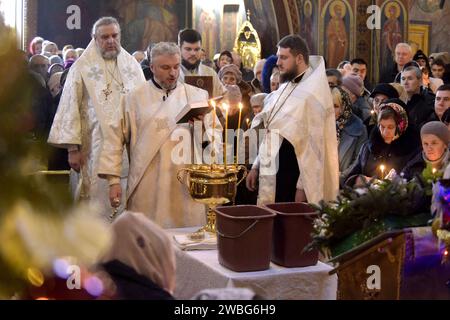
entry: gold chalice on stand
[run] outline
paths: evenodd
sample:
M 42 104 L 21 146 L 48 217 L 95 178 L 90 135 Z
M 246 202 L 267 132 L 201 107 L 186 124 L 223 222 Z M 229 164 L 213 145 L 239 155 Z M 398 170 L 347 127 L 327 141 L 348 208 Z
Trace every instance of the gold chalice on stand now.
M 195 233 L 209 232 L 215 234 L 216 232 L 216 215 L 214 211 L 216 206 L 234 202 L 238 185 L 244 180 L 247 174 L 247 168 L 243 165 L 230 164 L 226 166 L 217 164 L 210 165 L 191 165 L 178 171 L 177 178 L 180 182 L 186 186 L 193 200 L 207 206 L 206 219 L 206 224 Z M 239 172 L 242 172 L 242 177 L 238 178 Z

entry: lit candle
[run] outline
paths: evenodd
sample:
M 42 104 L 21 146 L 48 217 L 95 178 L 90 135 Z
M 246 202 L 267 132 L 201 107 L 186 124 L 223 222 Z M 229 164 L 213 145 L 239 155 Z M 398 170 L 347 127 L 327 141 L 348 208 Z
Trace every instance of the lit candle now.
M 436 179 L 436 172 L 437 172 L 436 168 L 434 168 L 432 169 L 433 179 Z
M 213 109 L 213 113 L 212 136 L 212 154 L 213 158 L 212 160 L 212 164 L 215 164 L 216 162 L 215 142 L 215 137 L 216 119 L 216 105 L 214 100 L 211 100 L 210 104 L 212 105 Z
M 239 112 L 238 125 L 237 138 L 236 155 L 236 163 L 238 166 L 239 162 L 238 158 L 239 152 L 239 138 L 240 136 L 241 120 L 243 106 L 242 103 L 239 103 Z
M 246 119 L 247 128 L 249 129 L 250 120 L 251 119 L 247 118 Z
M 223 105 L 223 109 L 226 111 L 225 120 L 225 136 L 224 153 L 224 168 L 226 171 L 227 165 L 227 148 L 228 138 L 227 134 L 228 124 L 228 117 L 229 107 L 228 105 L 224 103 Z
M 384 179 L 384 173 L 385 167 L 382 163 L 382 165 L 380 165 L 380 168 L 379 166 L 381 173 L 381 179 Z

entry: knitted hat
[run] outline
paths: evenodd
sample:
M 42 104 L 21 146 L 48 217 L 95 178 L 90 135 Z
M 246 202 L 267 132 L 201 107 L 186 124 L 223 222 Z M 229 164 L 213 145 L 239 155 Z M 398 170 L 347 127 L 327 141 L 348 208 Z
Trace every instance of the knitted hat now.
M 362 94 L 364 89 L 364 85 L 363 81 L 360 77 L 356 75 L 351 74 L 344 77 L 343 76 L 342 82 L 342 86 L 349 90 L 352 93 L 359 98 Z
M 269 94 L 263 93 L 253 95 L 250 99 L 250 104 L 252 107 L 255 106 L 263 106 L 264 100 L 267 96 Z
M 52 65 L 55 64 L 61 64 L 62 66 L 63 62 L 63 59 L 57 55 L 53 55 L 49 58 L 51 66 Z
M 381 84 L 377 84 L 370 95 L 371 98 L 374 98 L 377 94 L 381 94 L 385 95 L 390 99 L 395 98 L 399 98 L 399 96 L 398 92 L 394 87 L 389 84 L 385 83 L 379 83 Z
M 228 65 L 223 66 L 220 70 L 218 74 L 219 79 L 222 80 L 226 73 L 231 73 L 236 77 L 237 83 L 240 83 L 242 80 L 242 74 L 238 67 L 236 65 L 232 64 L 228 64 Z
M 430 134 L 434 135 L 444 142 L 445 145 L 448 145 L 450 141 L 450 133 L 446 125 L 443 123 L 439 121 L 431 121 L 422 126 L 420 134 L 421 134 L 421 137 L 426 134 Z
M 241 102 L 242 102 L 242 95 L 240 89 L 237 85 L 225 85 L 226 91 L 224 95 L 224 99 L 228 101 L 229 104 L 237 104 Z
M 269 93 L 271 92 L 270 79 L 271 76 L 274 68 L 275 68 L 277 63 L 278 57 L 274 55 L 268 57 L 264 65 L 262 73 L 262 83 L 264 90 L 265 93 Z

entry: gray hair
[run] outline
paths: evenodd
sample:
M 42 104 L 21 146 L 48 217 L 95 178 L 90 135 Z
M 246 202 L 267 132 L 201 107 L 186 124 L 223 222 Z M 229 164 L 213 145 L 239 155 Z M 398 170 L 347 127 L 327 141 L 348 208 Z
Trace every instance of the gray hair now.
M 409 50 L 409 51 L 412 56 L 413 51 L 412 53 L 412 47 L 407 43 L 399 43 L 397 44 L 395 49 L 402 47 L 403 47 Z
M 402 69 L 402 74 L 407 71 L 414 71 L 415 75 L 416 75 L 417 79 L 422 79 L 422 71 L 418 68 L 414 66 L 408 66 L 408 67 L 403 70 Z
M 119 30 L 119 34 L 121 31 L 120 25 L 117 19 L 113 17 L 102 17 L 95 22 L 92 29 L 92 37 L 95 37 L 97 33 L 98 28 L 102 26 L 114 24 L 118 26 Z
M 181 57 L 180 47 L 179 49 L 178 45 L 173 42 L 159 42 L 152 47 L 151 52 L 151 59 L 149 60 L 153 61 L 157 56 L 164 55 L 180 55 Z

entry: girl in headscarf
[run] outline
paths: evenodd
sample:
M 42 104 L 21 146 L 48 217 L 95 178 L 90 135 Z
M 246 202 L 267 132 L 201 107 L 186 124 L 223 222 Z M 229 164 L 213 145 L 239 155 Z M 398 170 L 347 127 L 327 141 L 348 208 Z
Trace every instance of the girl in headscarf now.
M 400 99 L 388 99 L 380 107 L 380 111 L 378 115 L 378 127 L 374 131 L 373 129 L 368 141 L 362 147 L 357 159 L 347 173 L 343 180 L 352 185 L 353 179 L 357 175 L 363 175 L 367 181 L 372 177 L 383 178 L 393 169 L 399 174 L 408 162 L 416 155 L 420 147 L 420 143 L 418 135 L 415 129 L 408 125 L 408 118 L 405 109 L 405 105 Z
M 171 241 L 165 231 L 155 224 L 143 214 L 126 211 L 112 223 L 113 235 L 113 241 L 109 250 L 102 259 L 102 267 L 109 275 L 117 288 L 115 298 L 120 299 L 163 300 L 173 300 L 173 294 L 175 287 L 175 255 Z
M 349 95 L 341 87 L 333 87 L 331 90 L 333 99 L 336 121 L 336 127 L 338 143 L 339 165 L 339 169 L 345 176 L 345 172 L 356 159 L 363 144 L 367 139 L 367 132 L 362 120 L 353 114 L 351 106 L 352 106 Z

